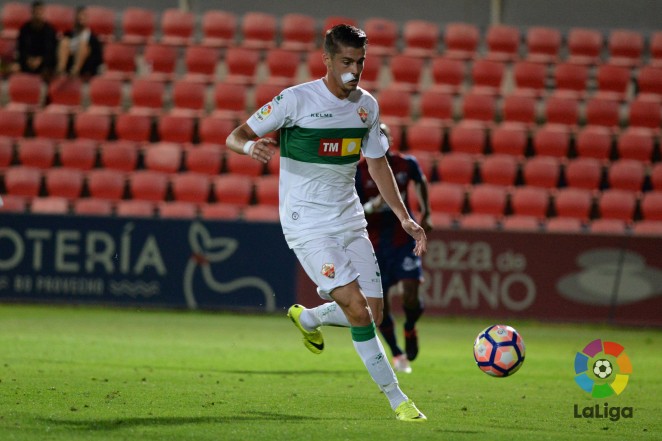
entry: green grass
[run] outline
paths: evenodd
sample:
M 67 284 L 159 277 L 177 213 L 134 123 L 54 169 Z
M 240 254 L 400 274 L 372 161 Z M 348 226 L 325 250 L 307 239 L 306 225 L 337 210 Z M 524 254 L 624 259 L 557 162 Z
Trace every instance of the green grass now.
M 399 375 L 402 388 L 430 418 L 424 425 L 397 422 L 387 402 L 372 382 L 352 347 L 347 329 L 325 328 L 326 350 L 321 356 L 312 355 L 301 345 L 300 336 L 283 313 L 277 316 L 0 305 L 0 440 L 387 440 L 518 440 L 573 439 L 616 440 L 659 439 L 662 432 L 662 385 L 660 379 L 662 333 L 655 330 L 632 329 L 510 321 L 523 335 L 528 350 L 524 367 L 511 378 L 493 379 L 477 370 L 470 350 L 476 334 L 491 321 L 424 317 L 418 325 L 422 350 L 411 375 Z M 633 406 L 632 419 L 574 419 L 573 405 L 588 406 L 604 403 L 586 396 L 574 383 L 573 363 L 575 352 L 597 337 L 622 343 L 633 362 L 633 374 L 624 393 L 607 401 L 610 406 Z

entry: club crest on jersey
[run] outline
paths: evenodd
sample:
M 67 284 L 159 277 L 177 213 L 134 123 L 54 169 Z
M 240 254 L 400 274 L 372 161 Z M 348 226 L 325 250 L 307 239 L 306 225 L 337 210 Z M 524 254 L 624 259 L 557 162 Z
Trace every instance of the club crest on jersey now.
M 264 121 L 265 119 L 269 117 L 272 112 L 273 108 L 271 103 L 267 103 L 258 110 L 255 114 L 256 119 L 260 121 Z
M 362 106 L 360 106 L 357 111 L 358 114 L 362 122 L 364 123 L 366 122 L 369 115 L 367 110 Z
M 319 156 L 346 156 L 359 155 L 361 147 L 361 138 L 321 138 L 318 151 Z
M 335 278 L 335 267 L 333 263 L 326 263 L 322 265 L 321 274 L 331 279 Z

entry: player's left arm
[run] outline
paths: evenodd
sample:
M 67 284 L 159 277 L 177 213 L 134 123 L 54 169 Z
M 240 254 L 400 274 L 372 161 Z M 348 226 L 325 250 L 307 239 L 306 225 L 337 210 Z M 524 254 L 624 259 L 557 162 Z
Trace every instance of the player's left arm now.
M 426 252 L 427 246 L 427 239 L 424 229 L 411 218 L 401 198 L 392 170 L 385 155 L 377 158 L 366 157 L 369 173 L 376 184 L 382 197 L 400 221 L 404 230 L 416 240 L 416 244 L 414 251 L 416 255 L 421 255 Z

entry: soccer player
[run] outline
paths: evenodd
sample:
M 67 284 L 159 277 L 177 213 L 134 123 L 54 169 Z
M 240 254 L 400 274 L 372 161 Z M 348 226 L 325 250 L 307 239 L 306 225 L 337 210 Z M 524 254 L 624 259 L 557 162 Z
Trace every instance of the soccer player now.
M 384 315 L 379 328 L 393 355 L 393 366 L 396 371 L 408 373 L 412 371 L 409 361 L 413 361 L 418 353 L 418 340 L 415 326 L 423 311 L 423 305 L 418 293 L 419 286 L 422 279 L 421 259 L 413 253 L 414 240 L 400 228 L 398 219 L 382 198 L 369 172 L 367 162 L 361 161 L 357 169 L 356 182 L 357 190 L 366 214 L 369 236 L 375 250 L 381 273 L 381 279 L 384 296 Z M 386 155 L 405 205 L 410 212 L 407 189 L 410 182 L 414 183 L 422 214 L 420 225 L 428 233 L 431 228 L 427 180 L 414 156 L 402 154 L 389 150 Z M 391 312 L 388 290 L 397 285 L 402 294 L 403 309 L 405 314 L 404 333 L 406 355 L 398 345 L 394 328 L 395 324 Z M 381 129 L 391 145 L 392 140 L 390 130 L 387 125 L 381 124 Z
M 385 154 L 388 148 L 387 140 L 380 134 L 378 105 L 374 97 L 358 86 L 366 55 L 367 38 L 365 32 L 353 26 L 341 24 L 326 32 L 322 57 L 328 71 L 323 78 L 288 88 L 262 107 L 228 136 L 226 144 L 233 151 L 265 163 L 271 158 L 276 141 L 268 138 L 254 139 L 280 129 L 280 157 L 279 206 L 280 220 L 286 241 L 318 288 L 318 295 L 329 302 L 312 309 L 293 304 L 287 314 L 303 335 L 304 344 L 313 353 L 320 354 L 325 347 L 320 325 L 349 326 L 354 346 L 372 378 L 387 398 L 398 419 L 404 421 L 426 421 L 425 417 L 399 387 L 398 381 L 376 332 L 376 323 L 380 323 L 383 306 L 382 291 L 378 265 L 366 229 L 366 221 L 362 206 L 355 189 L 354 179 L 361 152 L 367 159 L 369 171 L 387 204 L 392 208 L 402 227 L 415 241 L 414 253 L 419 256 L 427 250 L 425 230 L 412 219 L 403 203 Z

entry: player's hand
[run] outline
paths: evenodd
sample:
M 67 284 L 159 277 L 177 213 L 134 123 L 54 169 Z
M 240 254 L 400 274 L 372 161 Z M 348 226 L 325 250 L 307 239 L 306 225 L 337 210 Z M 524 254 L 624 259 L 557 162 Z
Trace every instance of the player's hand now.
M 373 210 L 375 211 L 379 211 L 385 204 L 385 202 L 381 195 L 378 195 L 371 199 L 371 202 L 373 206 Z
M 251 148 L 248 155 L 252 158 L 257 160 L 263 163 L 267 163 L 271 158 L 274 154 L 273 146 L 277 146 L 277 141 L 272 138 L 261 138 L 255 142 Z
M 414 219 L 409 218 L 402 221 L 401 225 L 408 234 L 415 239 L 416 243 L 414 250 L 414 253 L 417 257 L 423 255 L 427 250 L 427 238 L 424 229 L 413 220 Z
M 433 228 L 431 220 L 429 215 L 425 215 L 427 216 L 422 216 L 420 224 L 423 229 L 426 233 L 429 233 Z

